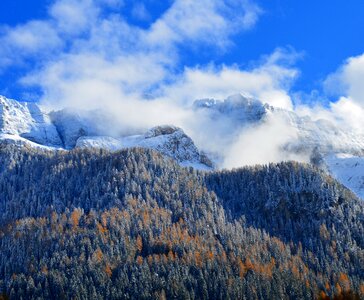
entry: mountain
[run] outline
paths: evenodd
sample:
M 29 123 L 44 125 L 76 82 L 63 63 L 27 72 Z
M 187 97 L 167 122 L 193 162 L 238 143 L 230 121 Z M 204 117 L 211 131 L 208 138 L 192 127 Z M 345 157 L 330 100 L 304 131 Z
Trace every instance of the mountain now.
M 309 299 L 356 299 L 364 297 L 363 257 L 364 253 L 364 203 L 342 185 L 322 171 L 310 165 L 290 162 L 225 171 L 202 172 L 183 167 L 154 150 L 135 148 L 112 152 L 102 149 L 91 148 L 59 151 L 9 144 L 0 146 L 0 293 L 4 299 L 51 299 L 55 298 L 106 299 Z
M 47 114 L 42 111 L 36 103 L 20 102 L 0 96 L 0 134 L 4 137 L 21 137 L 36 143 L 44 145 L 58 147 L 63 145 L 56 128 Z
M 268 111 L 273 108 L 265 104 L 264 104 L 258 100 L 240 94 L 229 96 L 225 101 L 221 101 L 214 99 L 206 99 L 196 100 L 194 103 L 194 108 L 198 110 L 199 109 L 204 109 L 209 111 L 211 118 L 218 119 L 226 117 L 234 121 L 241 126 L 255 124 L 259 122 L 264 118 Z
M 104 136 L 83 136 L 78 139 L 76 144 L 76 148 L 101 148 L 115 151 L 125 148 L 140 147 L 142 148 L 153 149 L 169 157 L 173 158 L 183 166 L 190 166 L 202 170 L 211 170 L 213 167 L 213 163 L 204 153 L 199 151 L 190 137 L 186 135 L 182 129 L 174 126 L 166 125 L 154 127 L 145 133 L 146 134 L 129 136 L 119 138 L 115 138 Z
M 17 143 L 26 143 L 33 146 L 50 149 L 64 149 L 69 150 L 75 148 L 102 148 L 114 151 L 129 147 L 139 147 L 151 149 L 155 149 L 165 155 L 173 158 L 183 166 L 190 166 L 197 169 L 210 170 L 213 168 L 213 163 L 203 152 L 199 151 L 190 137 L 186 135 L 182 129 L 174 126 L 164 125 L 155 127 L 140 135 L 125 136 L 104 136 L 111 130 L 100 127 L 100 123 L 104 124 L 108 117 L 98 111 L 86 112 L 81 115 L 69 109 L 65 109 L 58 111 L 54 111 L 48 114 L 44 112 L 36 103 L 20 102 L 2 97 L 0 97 L 0 109 L 1 115 L 0 124 L 1 140 L 13 141 Z
M 92 135 L 96 135 L 97 131 L 95 127 L 95 124 L 92 119 L 80 115 L 72 110 L 68 109 L 64 109 L 59 111 L 52 111 L 49 115 L 51 120 L 53 124 L 57 129 L 60 138 L 62 142 L 62 146 L 66 149 L 73 149 L 76 145 L 78 139 L 83 136 Z
M 115 124 L 109 123 L 107 115 L 100 111 L 94 111 L 79 113 L 69 109 L 46 113 L 35 103 L 20 102 L 0 97 L 0 131 L 2 140 L 9 140 L 49 149 L 102 148 L 114 151 L 131 147 L 140 147 L 156 150 L 165 155 L 173 158 L 183 166 L 189 166 L 203 170 L 211 170 L 219 166 L 219 156 L 212 152 L 207 148 L 202 151 L 196 147 L 195 143 L 183 130 L 172 125 L 163 125 L 153 128 L 146 132 L 140 132 L 136 135 L 121 134 L 122 130 Z M 288 157 L 292 154 L 304 157 L 312 163 L 329 173 L 346 186 L 356 193 L 359 197 L 364 198 L 364 152 L 364 136 L 346 128 L 340 128 L 326 120 L 313 120 L 307 116 L 299 116 L 295 112 L 273 107 L 253 98 L 238 94 L 229 97 L 222 101 L 211 99 L 196 100 L 192 108 L 196 112 L 201 113 L 217 126 L 223 126 L 227 136 L 232 140 L 236 138 L 237 133 L 264 125 L 278 120 L 294 134 L 287 136 L 279 151 Z M 100 125 L 109 124 L 106 129 Z
M 284 146 L 282 150 L 310 154 L 315 150 L 324 155 L 331 153 L 350 153 L 354 155 L 364 155 L 364 136 L 353 131 L 348 131 L 338 127 L 326 120 L 322 119 L 314 121 L 308 116 L 301 117 L 292 111 L 273 107 L 253 98 L 238 94 L 229 97 L 222 101 L 210 99 L 204 99 L 195 101 L 194 106 L 195 110 L 202 110 L 208 113 L 209 117 L 214 120 L 226 118 L 233 121 L 235 126 L 239 128 L 249 127 L 259 125 L 270 120 L 272 117 L 283 121 L 297 133 L 297 137 L 289 141 Z
M 221 101 L 212 99 L 204 99 L 196 101 L 194 105 L 195 110 L 204 112 L 212 121 L 223 120 L 224 123 L 231 122 L 229 126 L 237 131 L 256 127 L 267 124 L 274 120 L 284 123 L 284 127 L 289 129 L 293 133 L 281 147 L 280 151 L 287 154 L 287 158 L 291 154 L 300 155 L 310 158 L 311 162 L 328 172 L 358 195 L 364 199 L 364 170 L 363 166 L 364 152 L 364 136 L 352 130 L 345 128 L 340 128 L 326 120 L 321 119 L 317 120 L 313 120 L 308 116 L 299 116 L 295 112 L 273 107 L 263 103 L 258 100 L 239 94 L 228 97 L 226 100 Z

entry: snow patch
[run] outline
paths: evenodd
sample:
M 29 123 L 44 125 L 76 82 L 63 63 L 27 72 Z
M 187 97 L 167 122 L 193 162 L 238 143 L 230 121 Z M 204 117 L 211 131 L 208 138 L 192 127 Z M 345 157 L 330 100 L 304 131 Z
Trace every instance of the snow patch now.
M 47 114 L 43 112 L 37 104 L 28 102 L 20 102 L 0 96 L 0 133 L 18 136 L 25 138 L 33 142 L 40 144 L 54 146 L 61 146 L 62 142 L 55 127 Z
M 360 198 L 364 199 L 364 157 L 360 157 L 345 153 L 339 153 L 337 154 L 332 154 L 325 157 L 324 160 L 329 172 L 331 173 L 333 177 L 355 193 Z

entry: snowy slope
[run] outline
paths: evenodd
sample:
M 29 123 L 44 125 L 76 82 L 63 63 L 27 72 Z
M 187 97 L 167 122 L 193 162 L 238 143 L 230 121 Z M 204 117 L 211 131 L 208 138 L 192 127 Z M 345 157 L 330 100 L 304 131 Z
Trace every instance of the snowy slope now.
M 47 114 L 43 113 L 36 103 L 19 102 L 0 96 L 0 133 L 18 136 L 22 137 L 39 144 L 54 146 L 61 146 L 62 142 L 55 127 Z
M 214 168 L 212 162 L 202 153 L 198 150 L 191 138 L 186 135 L 183 130 L 174 126 L 167 125 L 163 126 L 158 126 L 151 129 L 142 135 L 124 136 L 126 137 L 116 138 L 104 136 L 82 136 L 77 141 L 76 147 L 81 148 L 103 148 L 115 151 L 123 148 L 138 147 L 152 149 L 156 150 L 161 153 L 174 159 L 182 165 L 194 167 L 198 169 L 207 170 Z
M 344 185 L 350 189 L 358 196 L 364 200 L 364 157 L 360 157 L 348 154 L 340 153 L 336 154 L 327 155 L 324 159 L 325 165 L 332 176 Z
M 3 143 L 7 144 L 18 145 L 19 147 L 28 146 L 35 148 L 47 150 L 61 150 L 64 148 L 53 146 L 44 145 L 30 141 L 30 140 L 17 135 L 8 134 L 0 133 L 0 140 L 3 145 Z
M 119 139 L 107 136 L 82 136 L 77 139 L 75 147 L 78 148 L 96 148 L 107 149 L 111 151 L 116 151 L 125 148 L 125 147 L 121 139 Z
M 364 145 L 364 136 L 361 135 L 352 131 L 342 129 L 338 127 L 326 120 L 320 120 L 314 121 L 307 117 L 301 117 L 292 112 L 279 109 L 273 109 L 272 113 L 284 120 L 293 128 L 297 131 L 298 137 L 297 141 L 293 141 L 288 145 L 292 150 L 306 152 L 310 152 L 316 148 L 324 155 L 334 152 L 354 153 L 363 153 Z

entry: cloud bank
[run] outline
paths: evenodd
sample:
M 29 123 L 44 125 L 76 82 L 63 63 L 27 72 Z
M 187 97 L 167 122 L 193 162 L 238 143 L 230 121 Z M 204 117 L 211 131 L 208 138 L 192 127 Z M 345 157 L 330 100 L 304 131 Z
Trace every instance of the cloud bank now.
M 326 107 L 322 106 L 319 101 L 310 106 L 304 105 L 298 105 L 295 110 L 302 115 L 308 115 L 315 119 L 325 119 L 350 132 L 356 132 L 359 134 L 364 134 L 364 87 L 362 83 L 364 82 L 364 53 L 361 55 L 348 58 L 338 69 L 336 72 L 327 76 L 323 83 L 325 94 L 333 99 Z

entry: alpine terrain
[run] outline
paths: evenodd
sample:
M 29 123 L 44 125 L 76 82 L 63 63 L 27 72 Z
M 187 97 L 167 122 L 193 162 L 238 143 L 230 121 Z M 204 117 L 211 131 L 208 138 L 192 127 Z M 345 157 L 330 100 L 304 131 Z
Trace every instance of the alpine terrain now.
M 1 123 L 0 132 L 0 139 L 53 150 L 81 148 L 100 148 L 114 151 L 126 148 L 138 147 L 152 149 L 174 159 L 183 166 L 190 166 L 202 170 L 211 170 L 219 167 L 219 155 L 208 149 L 198 149 L 193 141 L 182 129 L 172 125 L 161 125 L 136 135 L 110 135 L 110 129 L 100 126 L 109 117 L 97 111 L 91 111 L 84 114 L 80 114 L 68 109 L 46 113 L 35 103 L 20 102 L 0 96 L 0 119 Z M 201 113 L 207 118 L 229 124 L 231 138 L 235 138 L 234 132 L 248 130 L 277 119 L 294 132 L 281 146 L 280 152 L 287 154 L 287 158 L 291 154 L 303 157 L 309 162 L 325 171 L 354 192 L 359 197 L 364 199 L 364 136 L 353 131 L 349 131 L 338 127 L 326 120 L 312 120 L 309 116 L 302 117 L 291 111 L 273 107 L 249 97 L 238 94 L 229 97 L 223 101 L 212 99 L 196 100 L 192 109 Z
M 196 101 L 191 109 L 211 120 L 232 126 L 230 139 L 235 137 L 235 131 L 249 130 L 278 118 L 296 132 L 279 147 L 283 154 L 307 157 L 310 164 L 290 161 L 230 170 L 219 170 L 220 155 L 208 149 L 199 150 L 192 139 L 180 128 L 170 125 L 157 126 L 139 134 L 125 135 L 111 134 L 97 122 L 106 117 L 98 111 L 79 114 L 69 109 L 47 113 L 34 103 L 20 102 L 1 97 L 0 192 L 0 299 L 364 299 L 364 201 L 357 196 L 363 196 L 363 140 L 360 135 L 348 134 L 327 122 L 299 116 L 293 112 L 272 107 L 252 98 L 236 95 L 222 101 L 207 99 Z
M 0 0 L 0 300 L 170 300 L 364 300 L 364 43 L 364 1 L 174 0 L 163 1 L 85 0 Z

